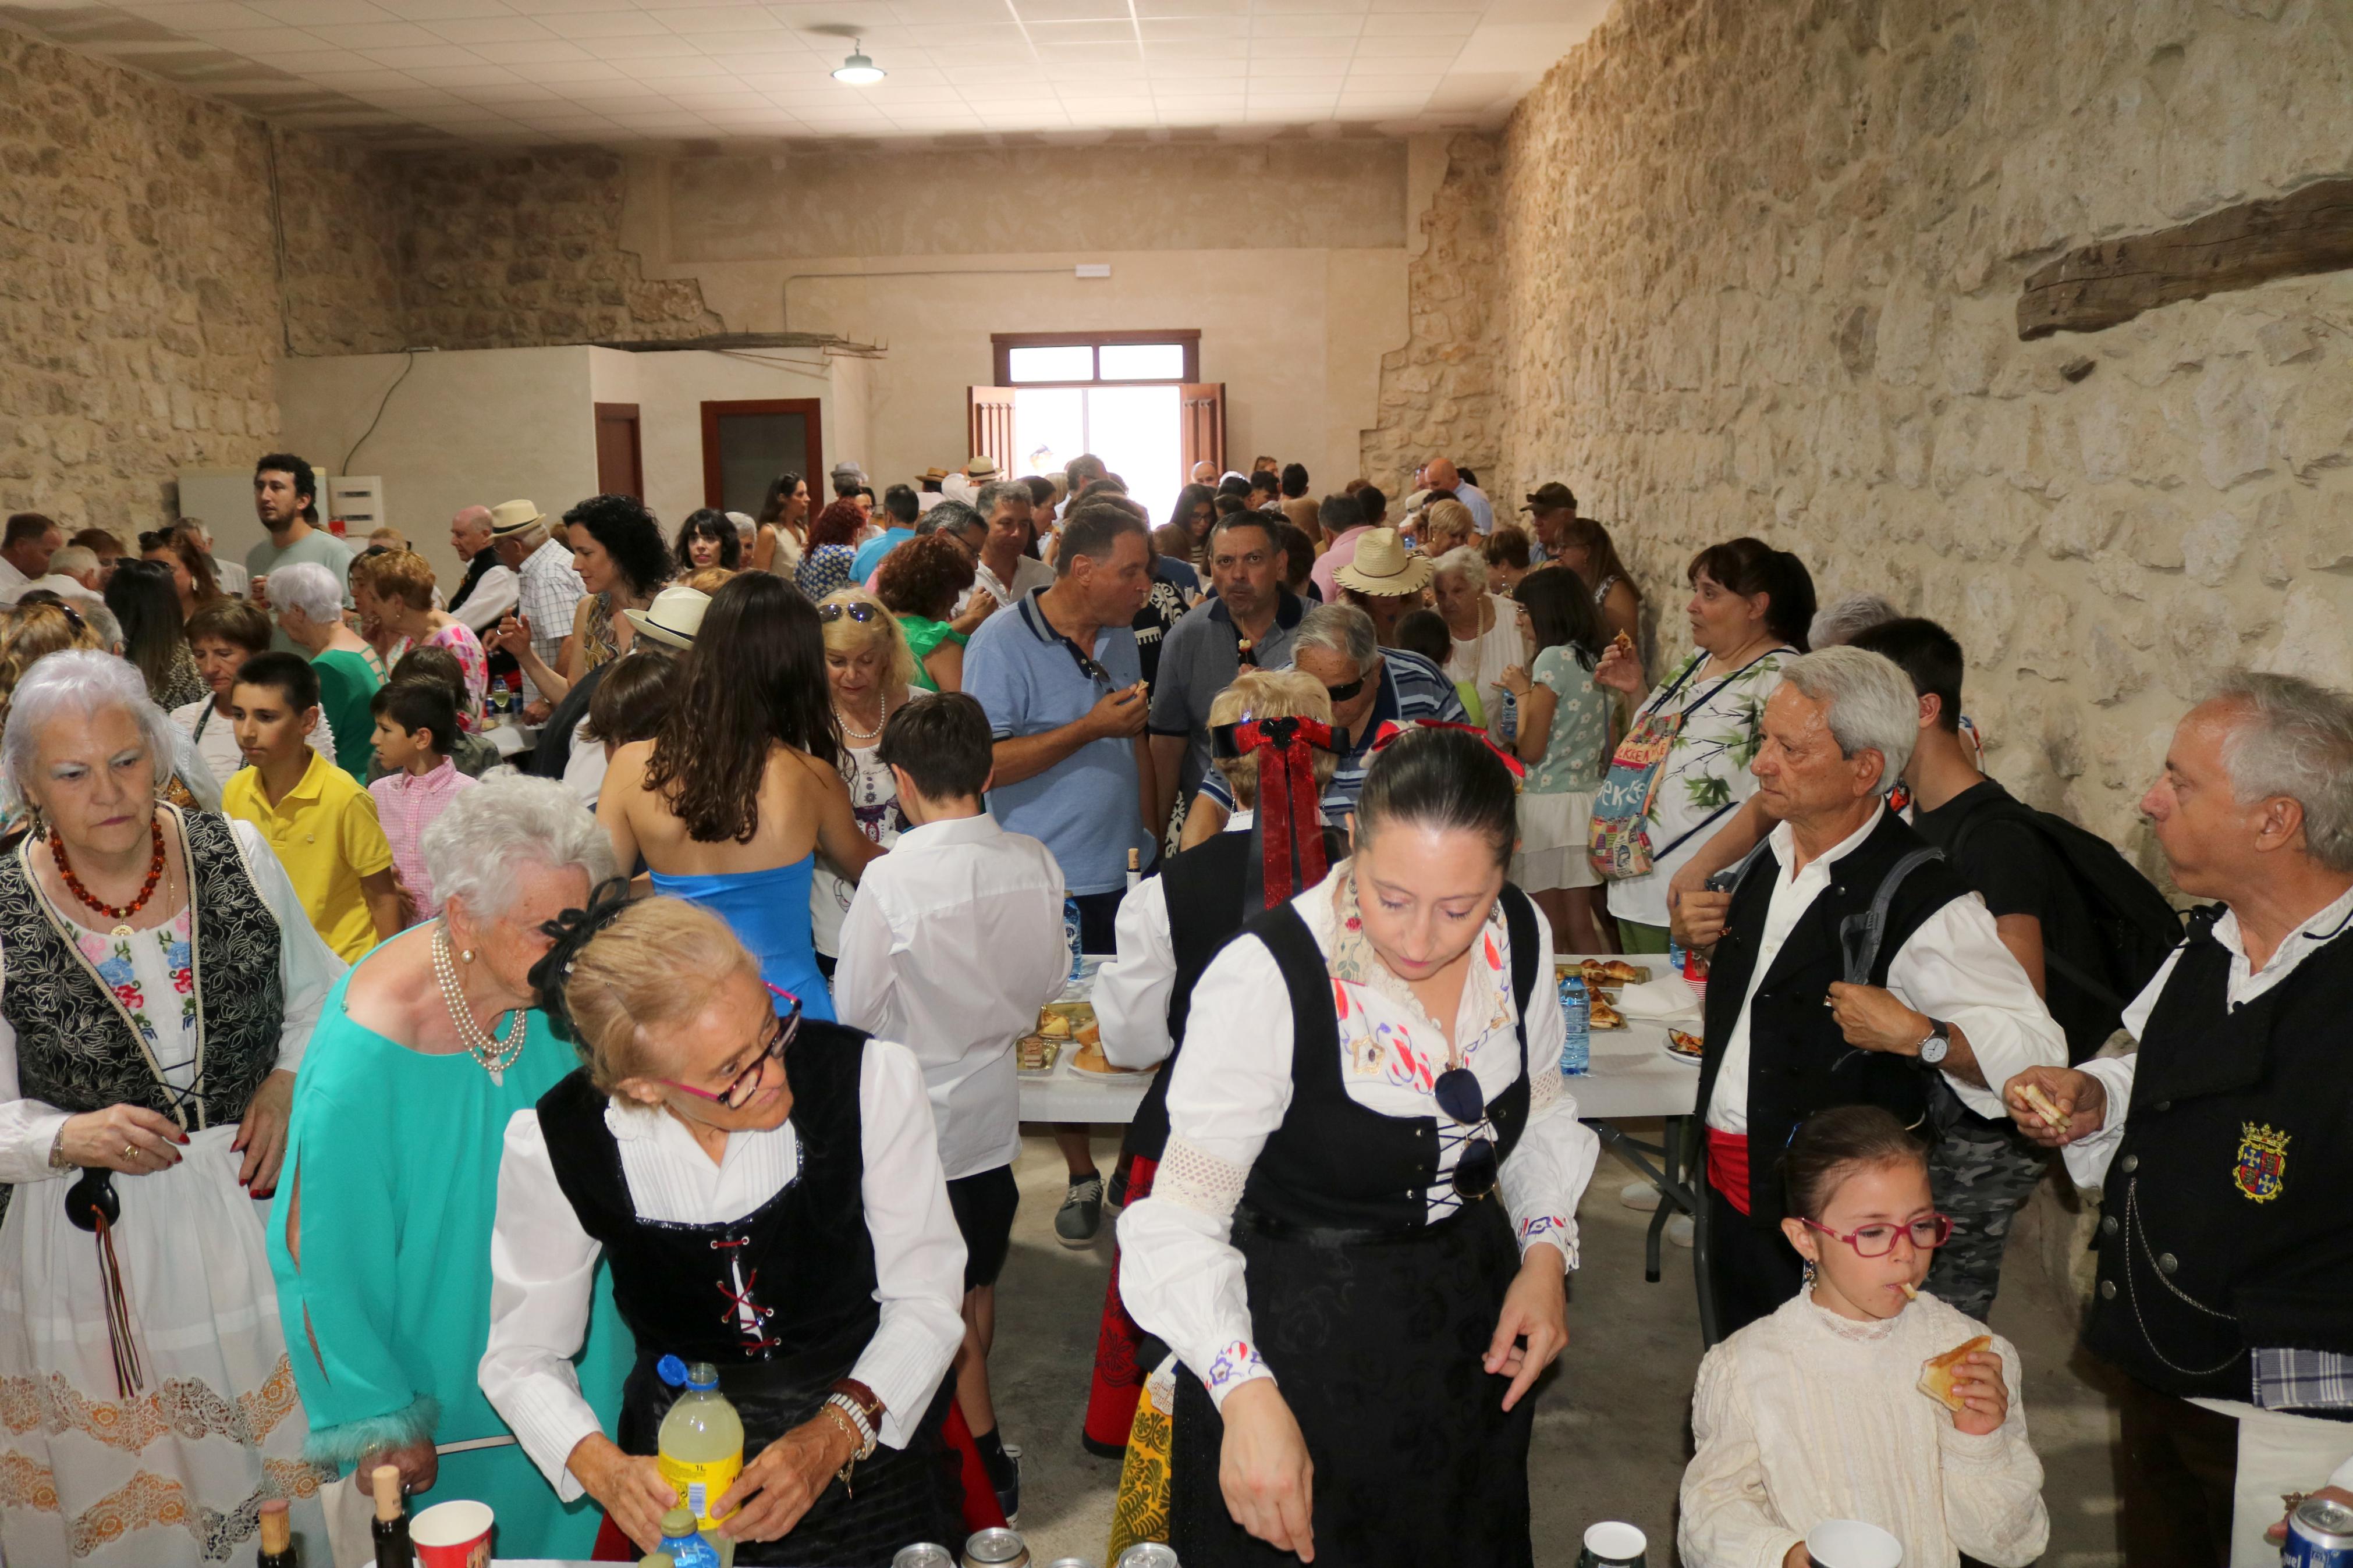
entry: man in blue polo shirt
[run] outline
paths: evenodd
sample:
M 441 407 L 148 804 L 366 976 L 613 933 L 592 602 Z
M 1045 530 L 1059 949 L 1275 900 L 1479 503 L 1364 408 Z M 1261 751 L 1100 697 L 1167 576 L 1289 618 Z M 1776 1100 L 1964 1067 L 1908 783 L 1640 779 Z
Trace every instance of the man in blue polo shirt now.
M 1372 757 L 1371 744 L 1382 723 L 1429 721 L 1467 724 L 1468 717 L 1452 683 L 1430 661 L 1405 649 L 1379 647 L 1370 616 L 1352 605 L 1324 605 L 1308 610 L 1291 637 L 1292 666 L 1322 680 L 1332 699 L 1334 728 L 1346 731 L 1352 748 L 1337 767 L 1320 802 L 1325 821 L 1337 827 L 1354 809 Z M 1221 831 L 1234 806 L 1221 772 L 1213 768 L 1203 779 L 1187 819 L 1184 841 L 1188 847 Z
M 1245 667 L 1273 669 L 1291 664 L 1291 638 L 1306 609 L 1282 584 L 1285 556 L 1275 537 L 1276 521 L 1260 512 L 1241 512 L 1220 519 L 1210 532 L 1209 564 L 1215 595 L 1186 614 L 1166 635 L 1159 655 L 1147 727 L 1157 793 L 1149 820 L 1165 827 L 1176 800 L 1189 799 L 1210 772 L 1209 705 Z
M 965 655 L 963 689 L 979 701 L 989 719 L 995 742 L 989 808 L 1002 827 L 1039 839 L 1052 851 L 1080 914 L 1082 950 L 1104 954 L 1115 951 L 1115 921 L 1132 848 L 1149 864 L 1157 838 L 1145 828 L 1145 814 L 1155 795 L 1144 731 L 1149 702 L 1132 624 L 1150 591 L 1152 550 L 1145 522 L 1120 505 L 1082 503 L 1064 518 L 1054 581 L 989 616 L 973 635 Z M 1055 1224 L 1058 1238 L 1072 1247 L 1091 1244 L 1099 1227 L 1103 1191 L 1083 1126 L 1054 1129 L 1069 1169 L 1069 1188 Z

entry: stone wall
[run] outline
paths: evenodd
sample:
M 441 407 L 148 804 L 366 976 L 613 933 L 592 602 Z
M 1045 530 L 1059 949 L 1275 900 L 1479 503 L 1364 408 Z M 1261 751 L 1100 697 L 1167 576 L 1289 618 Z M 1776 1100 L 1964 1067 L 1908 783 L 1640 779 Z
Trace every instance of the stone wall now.
M 1409 487 L 1412 470 L 1436 455 L 1447 455 L 1477 472 L 1482 491 L 1497 500 L 1516 494 L 1500 466 L 1502 403 L 1495 382 L 1502 249 L 1499 202 L 1503 163 L 1499 142 L 1489 136 L 1463 132 L 1445 143 L 1443 174 L 1415 222 L 1415 253 L 1409 245 L 1409 340 L 1380 358 L 1379 423 L 1362 433 L 1362 473 L 1395 499 Z
M 2063 250 L 2347 173 L 2353 153 L 2353 11 L 2305 0 L 2160 0 L 2089 7 L 2066 0 L 1827 0 L 1762 6 L 1737 0 L 1620 0 L 1616 14 L 1520 105 L 1501 142 L 1498 362 L 1504 468 L 1529 481 L 1559 476 L 1615 528 L 1648 593 L 1661 653 L 1682 642 L 1683 564 L 1705 542 L 1753 531 L 1807 558 L 1824 598 L 1869 588 L 1947 623 L 1970 655 L 1968 708 L 1992 737 L 1991 771 L 2016 788 L 2149 854 L 2132 813 L 2175 719 L 2211 673 L 2242 661 L 2353 686 L 2345 615 L 2353 605 L 2353 273 L 2289 280 L 2159 310 L 2110 331 L 2021 342 L 2013 313 L 2023 276 Z M 1451 299 L 1415 300 L 1417 338 L 1394 386 L 1415 369 L 1423 321 Z
M 404 300 L 411 341 L 441 348 L 498 348 L 699 336 L 726 330 L 692 279 L 648 279 L 636 254 L 620 248 L 625 167 L 620 158 L 591 150 L 552 150 L 530 153 L 419 154 L 399 158 Z

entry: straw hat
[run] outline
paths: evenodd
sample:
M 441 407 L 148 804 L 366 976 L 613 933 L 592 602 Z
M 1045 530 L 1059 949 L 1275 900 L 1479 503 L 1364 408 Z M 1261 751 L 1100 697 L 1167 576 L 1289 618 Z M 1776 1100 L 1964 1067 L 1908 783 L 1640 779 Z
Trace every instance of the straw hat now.
M 976 481 L 995 479 L 1000 471 L 998 466 L 993 458 L 984 454 L 976 454 L 970 458 L 964 470 L 966 477 Z
M 494 539 L 513 537 L 544 522 L 544 514 L 530 500 L 513 500 L 491 507 L 491 534 Z
M 1334 575 L 1340 585 L 1373 596 L 1398 596 L 1421 591 L 1430 582 L 1433 566 L 1430 559 L 1407 549 L 1397 529 L 1380 528 L 1366 531 L 1358 541 L 1353 562 L 1337 569 Z
M 938 482 L 947 478 L 947 469 L 934 466 L 925 469 L 919 477 L 920 481 Z
M 712 597 L 693 588 L 674 585 L 661 590 L 644 611 L 629 607 L 624 613 L 637 632 L 677 650 L 691 647 Z

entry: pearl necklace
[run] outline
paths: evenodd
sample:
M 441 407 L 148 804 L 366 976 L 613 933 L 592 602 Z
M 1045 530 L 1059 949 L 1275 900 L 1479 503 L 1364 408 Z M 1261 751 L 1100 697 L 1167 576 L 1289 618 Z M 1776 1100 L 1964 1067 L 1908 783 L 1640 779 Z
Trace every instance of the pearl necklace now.
M 487 1071 L 495 1086 L 502 1086 L 504 1070 L 520 1057 L 528 1031 L 518 1023 L 511 1024 L 506 1042 L 500 1041 L 478 1024 L 464 995 L 446 922 L 436 924 L 433 939 L 433 960 L 436 975 L 447 1007 L 460 1039 L 468 1053 Z
M 837 701 L 833 706 L 835 714 L 846 736 L 852 740 L 866 741 L 876 738 L 886 725 L 889 712 L 887 694 L 878 696 L 879 717 L 875 727 L 869 731 L 860 731 L 852 726 Z

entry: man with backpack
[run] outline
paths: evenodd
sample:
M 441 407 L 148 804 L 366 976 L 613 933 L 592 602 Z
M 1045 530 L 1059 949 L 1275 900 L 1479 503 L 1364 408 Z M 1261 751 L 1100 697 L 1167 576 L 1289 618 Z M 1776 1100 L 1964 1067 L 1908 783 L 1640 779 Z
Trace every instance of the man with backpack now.
M 2109 844 L 2070 822 L 2024 805 L 1979 771 L 1959 728 L 1964 658 L 1960 646 L 1942 626 L 1925 618 L 1885 621 L 1854 636 L 1852 646 L 1885 656 L 1909 676 L 1917 699 L 1919 734 L 1902 776 L 1914 803 L 1913 826 L 1985 901 L 2002 943 L 2015 956 L 2066 1037 L 2070 1064 L 2094 1057 L 2117 1028 L 2125 1004 L 2145 985 L 2180 936 L 2180 922 L 2161 894 Z M 1939 1208 L 1954 1220 L 1951 1239 L 1937 1252 L 1927 1284 L 1939 1298 L 1981 1321 L 1990 1310 L 2011 1221 L 2043 1175 L 2049 1159 L 2008 1120 L 1982 1117 L 1949 1096 L 1938 1096 L 1931 1113 L 1940 1133 L 1930 1153 L 1931 1183 Z

